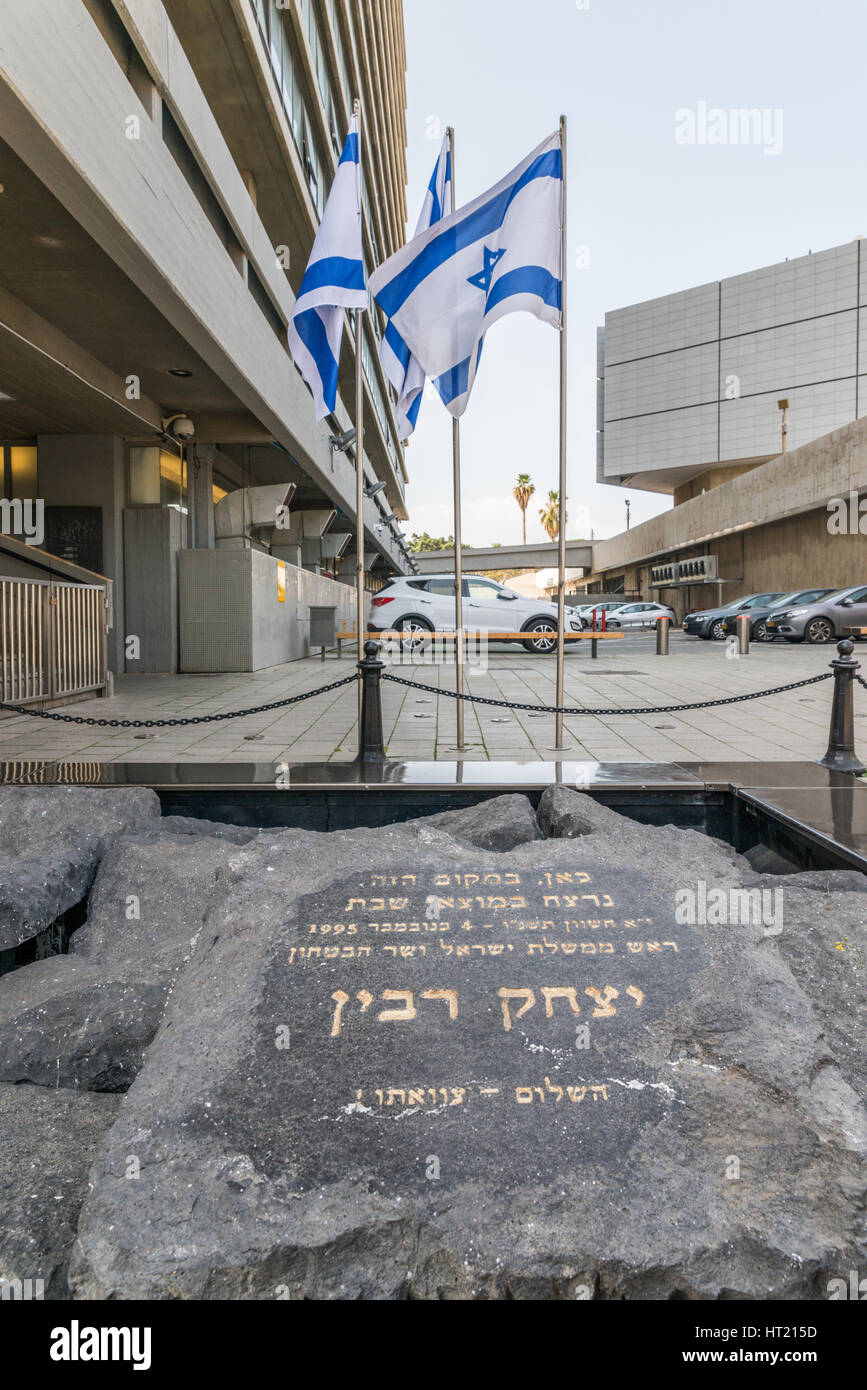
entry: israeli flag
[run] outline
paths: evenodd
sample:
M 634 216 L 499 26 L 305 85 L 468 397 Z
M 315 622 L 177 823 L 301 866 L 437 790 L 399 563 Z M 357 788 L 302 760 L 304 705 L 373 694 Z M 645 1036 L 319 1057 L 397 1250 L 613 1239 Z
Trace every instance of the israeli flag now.
M 338 168 L 300 289 L 287 335 L 292 356 L 314 395 L 317 421 L 334 412 L 336 406 L 339 360 L 345 309 L 366 309 L 368 302 L 363 261 L 360 171 L 360 142 L 357 116 L 353 116 Z
M 369 282 L 372 293 L 411 354 L 433 381 L 449 412 L 457 418 L 465 412 L 479 364 L 484 336 L 493 323 L 507 314 L 523 310 L 559 329 L 562 312 L 561 232 L 563 193 L 562 153 L 559 132 L 545 140 L 516 169 L 491 190 L 422 233 L 376 271 Z
M 394 324 L 389 320 L 380 349 L 380 356 L 384 371 L 394 387 L 398 397 L 396 408 L 399 438 L 404 442 L 415 431 L 426 378 L 423 368 L 412 355 Z M 449 215 L 453 209 L 453 188 L 449 137 L 446 136 L 429 184 L 416 230 L 416 237 Z

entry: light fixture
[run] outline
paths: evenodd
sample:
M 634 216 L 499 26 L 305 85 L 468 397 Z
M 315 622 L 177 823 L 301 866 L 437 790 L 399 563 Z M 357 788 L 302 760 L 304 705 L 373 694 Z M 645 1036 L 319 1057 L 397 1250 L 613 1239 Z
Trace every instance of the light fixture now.
M 173 368 L 168 369 L 168 373 L 178 378 L 191 378 L 193 375 L 192 371 L 182 368 Z
M 16 400 L 18 398 L 4 391 L 0 390 L 0 401 L 4 401 L 11 402 Z
M 365 496 L 370 499 L 373 499 L 386 490 L 387 486 L 385 482 L 380 481 L 365 488 Z
M 344 453 L 356 442 L 357 436 L 357 431 L 354 427 L 339 435 L 332 436 L 329 441 L 333 453 Z
M 399 519 L 397 512 L 392 512 L 384 518 L 385 524 L 389 525 L 393 522 Z

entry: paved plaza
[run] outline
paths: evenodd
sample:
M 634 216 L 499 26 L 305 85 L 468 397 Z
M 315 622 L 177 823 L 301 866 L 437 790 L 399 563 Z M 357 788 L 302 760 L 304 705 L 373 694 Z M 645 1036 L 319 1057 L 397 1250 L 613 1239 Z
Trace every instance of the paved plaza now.
M 566 654 L 566 704 L 611 710 L 611 714 L 569 716 L 565 722 L 570 757 L 605 762 L 659 762 L 691 760 L 816 760 L 827 747 L 832 682 L 742 704 L 681 714 L 616 716 L 616 709 L 688 704 L 756 691 L 804 679 L 828 671 L 835 647 L 754 646 L 748 658 L 732 659 L 725 644 L 709 644 L 674 633 L 669 658 L 656 657 L 653 636 L 635 633 L 600 646 L 599 659 L 592 662 L 588 643 Z M 215 724 L 149 731 L 99 728 L 0 713 L 0 761 L 49 760 L 184 762 L 352 761 L 356 753 L 356 689 L 351 685 L 284 709 Z M 352 673 L 355 651 L 345 647 L 342 661 L 331 653 L 324 665 L 317 657 L 250 675 L 120 676 L 114 697 L 75 704 L 64 711 L 78 716 L 125 719 L 157 719 L 207 715 L 266 704 L 328 684 Z M 389 757 L 410 760 L 457 760 L 454 699 L 383 682 L 384 730 Z M 490 706 L 466 704 L 466 760 L 555 761 L 554 718 Z M 471 692 L 507 702 L 553 704 L 556 660 L 532 656 L 515 647 L 491 648 L 486 670 L 470 670 L 466 681 Z M 454 665 L 391 665 L 390 670 L 419 684 L 454 690 Z M 856 738 L 867 717 L 867 692 L 856 686 Z

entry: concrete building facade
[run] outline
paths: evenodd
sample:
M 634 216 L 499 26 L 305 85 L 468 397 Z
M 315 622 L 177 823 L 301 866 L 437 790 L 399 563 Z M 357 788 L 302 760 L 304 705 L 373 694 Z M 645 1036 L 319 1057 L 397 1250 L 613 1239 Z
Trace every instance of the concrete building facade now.
M 677 504 L 775 456 L 781 450 L 781 399 L 788 399 L 788 444 L 791 449 L 822 436 L 867 413 L 867 244 L 860 241 L 611 312 L 599 334 L 597 479 L 602 482 L 671 494 Z
M 343 608 L 355 570 L 355 451 L 333 446 L 354 424 L 354 337 L 346 333 L 336 412 L 317 424 L 311 396 L 288 354 L 286 331 L 356 97 L 363 101 L 367 270 L 401 246 L 405 229 L 405 54 L 401 0 L 27 0 L 0 0 L 0 202 L 4 231 L 0 260 L 0 496 L 42 499 L 48 520 L 45 548 L 113 580 L 115 623 L 109 646 L 112 670 L 176 670 L 181 624 L 178 556 L 188 550 L 254 549 L 268 558 L 276 578 L 281 563 L 316 578 L 315 602 Z M 406 469 L 390 391 L 377 359 L 382 319 L 371 300 L 364 341 L 365 425 L 363 467 L 368 488 L 386 484 L 366 505 L 361 543 L 372 587 L 409 566 L 395 522 L 405 517 Z M 242 526 L 238 535 L 221 539 L 214 509 L 227 494 L 282 487 L 290 506 L 282 534 Z M 270 654 L 303 655 L 294 627 L 291 642 L 266 644 Z M 128 657 L 125 636 L 148 628 L 139 658 Z
M 859 524 L 860 495 L 867 494 L 867 433 L 861 417 L 867 414 L 867 243 L 859 239 L 850 244 L 610 313 L 599 335 L 599 367 L 597 477 L 600 482 L 672 495 L 673 510 L 620 536 L 594 544 L 590 591 L 632 591 L 670 604 L 679 615 L 751 592 L 867 584 L 867 539 Z M 664 583 L 667 565 L 689 566 L 699 577 L 693 582 Z M 844 502 L 855 524 L 834 530 L 831 522 Z

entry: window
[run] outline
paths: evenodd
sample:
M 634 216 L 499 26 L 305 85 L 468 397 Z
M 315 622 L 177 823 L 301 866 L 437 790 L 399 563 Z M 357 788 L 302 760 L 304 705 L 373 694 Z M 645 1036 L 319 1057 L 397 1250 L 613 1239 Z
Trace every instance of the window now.
M 467 590 L 470 597 L 485 600 L 490 600 L 496 597 L 498 590 L 498 586 L 492 582 L 472 577 L 466 580 Z
M 38 499 L 37 450 L 35 445 L 15 445 L 0 445 L 0 495 L 11 499 L 30 500 L 34 501 Z
M 155 446 L 132 446 L 129 455 L 129 496 L 131 505 L 159 505 L 172 508 L 187 513 L 187 489 L 186 466 L 181 457 Z
M 431 580 L 427 590 L 430 594 L 442 597 L 455 597 L 456 590 L 454 578 L 439 578 Z

